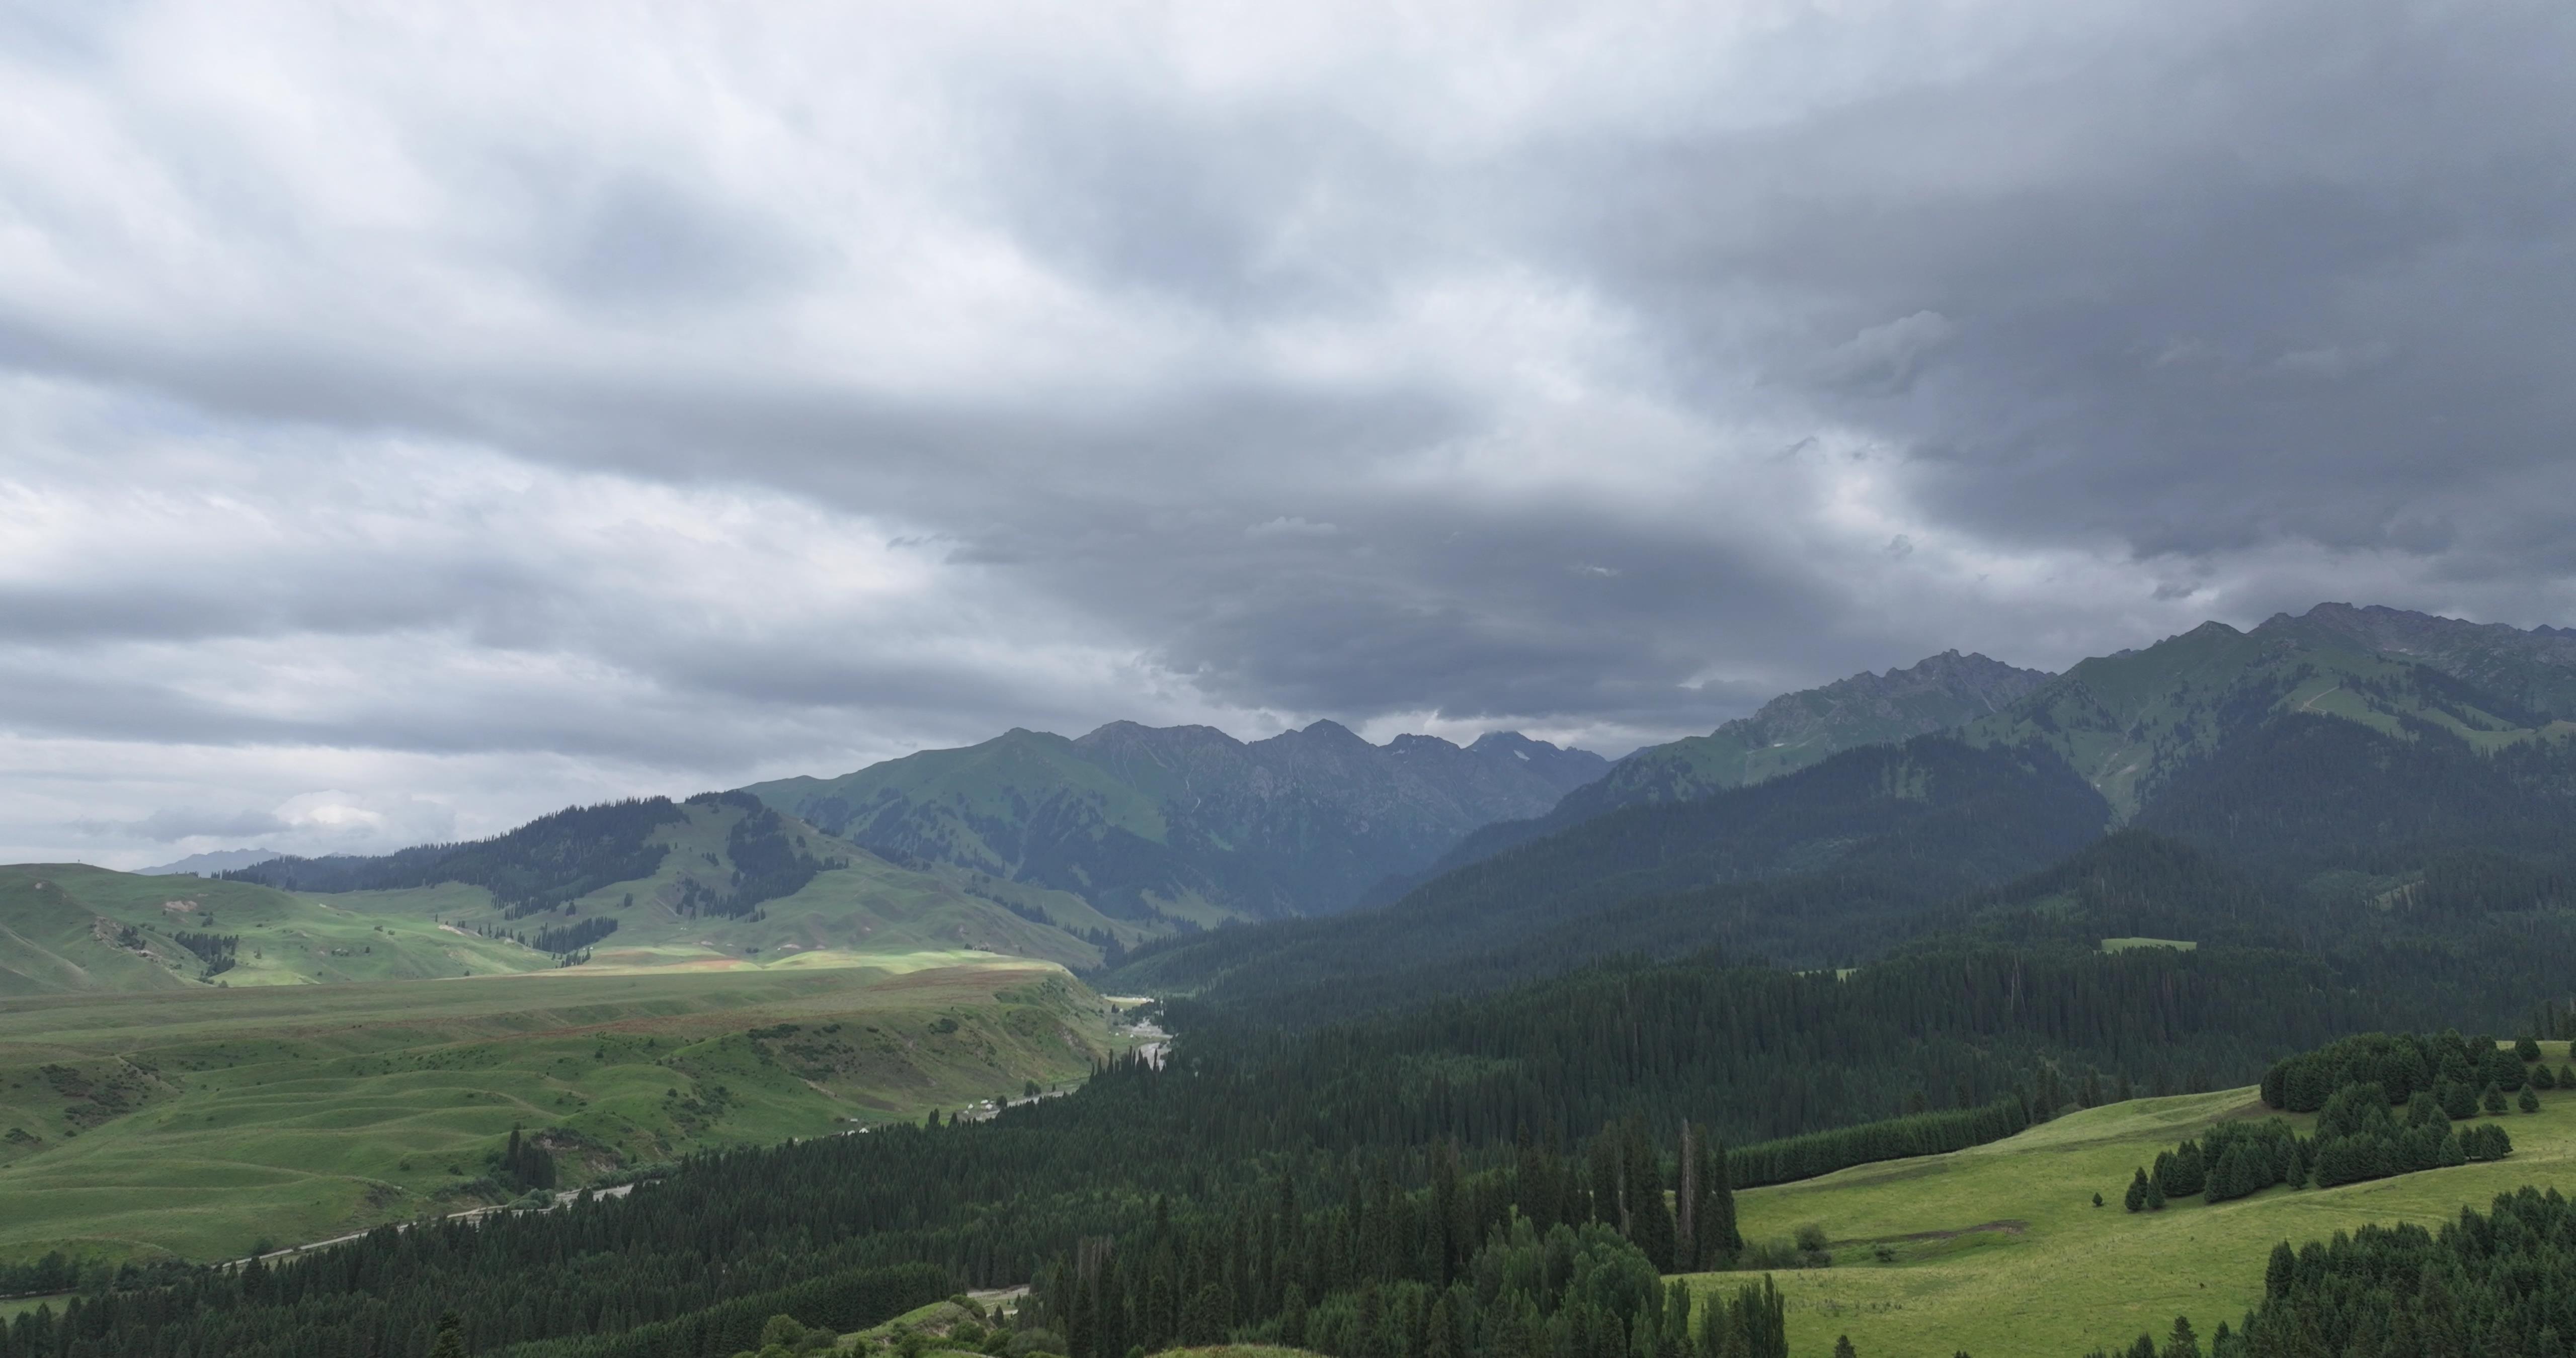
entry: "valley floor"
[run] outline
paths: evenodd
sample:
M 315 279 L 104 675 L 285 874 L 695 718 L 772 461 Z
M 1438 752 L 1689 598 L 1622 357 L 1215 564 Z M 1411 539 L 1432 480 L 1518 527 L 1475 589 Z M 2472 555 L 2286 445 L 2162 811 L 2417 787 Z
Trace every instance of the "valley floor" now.
M 1787 1301 L 1791 1352 L 1822 1355 L 1847 1334 L 1862 1358 L 1967 1352 L 1977 1358 L 2077 1358 L 2097 1347 L 2115 1351 L 2146 1331 L 2162 1341 L 2177 1314 L 2187 1315 L 2204 1341 L 2222 1320 L 2234 1328 L 2260 1296 L 2268 1253 L 2281 1240 L 2297 1245 L 2369 1224 L 2411 1221 L 2432 1228 L 2519 1186 L 2576 1188 L 2576 1092 L 2545 1093 L 2539 1113 L 2502 1115 L 2516 1149 L 2505 1159 L 2326 1189 L 2278 1189 L 2213 1206 L 2191 1197 L 2159 1213 L 2130 1214 L 2120 1205 L 2133 1171 L 2214 1121 L 2270 1115 L 2252 1088 L 2130 1102 L 2074 1113 L 2000 1142 L 1950 1154 L 1874 1164 L 1807 1181 L 1738 1193 L 1741 1228 L 1748 1241 L 1789 1238 L 1802 1224 L 1819 1224 L 1831 1239 L 1834 1267 L 1773 1274 Z M 1691 1281 L 1702 1289 L 1733 1288 L 1753 1274 L 1702 1274 Z M 2568 1059 L 2565 1043 L 2545 1043 L 2552 1064 Z

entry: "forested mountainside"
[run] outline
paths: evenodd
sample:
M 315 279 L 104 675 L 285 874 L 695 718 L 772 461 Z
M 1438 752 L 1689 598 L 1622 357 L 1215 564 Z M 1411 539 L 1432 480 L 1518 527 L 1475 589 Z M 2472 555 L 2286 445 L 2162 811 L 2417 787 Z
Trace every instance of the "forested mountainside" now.
M 1197 988 L 1299 1019 L 1549 974 L 1579 960 L 1632 951 L 1671 957 L 1715 945 L 1812 966 L 1857 960 L 1942 900 L 2034 870 L 2073 852 L 2102 833 L 2109 808 L 2048 749 L 1980 749 L 1941 736 L 1851 751 L 1788 777 L 1691 801 L 1625 808 L 1441 877 L 1389 908 L 1330 919 L 1224 929 L 1140 948 L 1106 984 L 1163 993 Z
M 1421 872 L 1380 885 L 1371 901 L 1383 905 L 1424 880 L 1625 806 L 1689 800 L 1805 769 L 1843 750 L 1904 740 L 1949 729 L 1996 711 L 2035 689 L 2051 675 L 1952 650 L 1883 674 L 1868 672 L 1775 698 L 1750 716 L 1723 724 L 1710 734 L 1643 748 L 1616 762 L 1601 777 L 1569 792 L 1543 816 L 1497 822 L 1472 831 Z
M 1380 913 L 1162 942 L 1134 956 L 1118 984 L 1221 993 L 1276 1002 L 1318 986 L 1293 1012 L 1318 1014 L 1543 974 L 1562 960 L 1629 950 L 1670 957 L 1719 942 L 1795 965 L 1849 964 L 1956 920 L 1939 906 L 2070 853 L 2118 822 L 2156 831 L 2229 864 L 2290 913 L 2468 891 L 2554 903 L 2576 862 L 2576 751 L 2555 719 L 2413 661 L 2357 651 L 2345 633 L 2300 619 L 2278 619 L 2249 634 L 2212 624 L 2143 650 L 2084 662 L 1995 715 L 1903 748 L 1919 760 L 1962 743 L 2008 754 L 1973 781 L 1919 793 L 1902 779 L 1859 776 L 1895 756 L 1887 746 L 1854 751 L 1757 787 L 1597 816 L 1429 880 Z M 2515 632 L 2483 651 L 2547 671 L 2557 639 Z M 1971 764 L 1942 753 L 1939 765 L 1963 773 Z
M 1464 746 L 1411 734 L 1378 747 L 1330 721 L 1248 743 L 1209 727 L 1151 728 L 1119 721 L 1077 739 L 1020 730 L 966 749 L 927 751 L 832 779 L 792 778 L 746 788 L 768 804 L 899 862 L 948 864 L 999 878 L 1077 894 L 1108 915 L 1145 924 L 1167 917 L 1210 926 L 1225 918 L 1271 918 L 1342 911 L 1388 874 L 1416 871 L 1467 831 L 1491 821 L 1537 814 L 1608 767 L 1600 757 L 1503 732 Z

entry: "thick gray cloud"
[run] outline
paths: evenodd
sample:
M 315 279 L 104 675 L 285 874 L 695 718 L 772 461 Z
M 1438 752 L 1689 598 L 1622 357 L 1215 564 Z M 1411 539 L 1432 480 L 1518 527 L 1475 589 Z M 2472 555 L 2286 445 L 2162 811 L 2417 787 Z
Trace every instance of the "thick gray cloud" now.
M 1957 645 L 2048 666 L 2191 626 L 2344 596 L 2522 623 L 2569 620 L 2576 210 L 2576 18 L 2546 3 L 1995 4 L 1342 8 L 639 12 L 623 7 L 448 6 L 356 15 L 290 5 L 0 6 L 0 717 L 0 857 L 157 858 L 242 840 L 307 851 L 487 832 L 567 800 L 825 770 L 1019 726 L 1203 720 L 1251 735 L 1327 715 L 1377 735 L 1516 726 L 1609 749 L 1706 728 L 1781 690 Z

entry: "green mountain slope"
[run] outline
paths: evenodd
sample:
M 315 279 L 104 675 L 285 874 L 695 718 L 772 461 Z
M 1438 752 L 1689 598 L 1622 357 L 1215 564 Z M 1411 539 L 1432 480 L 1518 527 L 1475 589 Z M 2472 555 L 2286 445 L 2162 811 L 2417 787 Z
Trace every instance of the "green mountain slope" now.
M 2214 622 L 2145 648 L 2083 661 L 2009 708 L 1964 728 L 1971 741 L 2011 744 L 2037 739 L 2057 749 L 2126 819 L 2137 814 L 2179 770 L 2215 755 L 2225 741 L 2275 715 L 2302 714 L 2341 718 L 2395 737 L 2442 731 L 2484 751 L 2566 730 L 2552 716 L 2407 656 L 2374 652 L 2352 630 L 2314 621 L 2279 616 L 2248 633 Z M 2518 671 L 2540 681 L 2553 671 L 2546 661 L 2524 661 Z
M 1785 778 L 1683 802 L 1624 808 L 1440 877 L 1384 910 L 1168 939 L 1141 949 L 1103 984 L 1158 993 L 1193 991 L 1285 1018 L 1309 1019 L 1544 976 L 1589 958 L 1625 953 L 1674 956 L 1719 946 L 1803 965 L 1847 963 L 1873 953 L 1941 901 L 2046 866 L 2098 836 L 2109 809 L 2044 746 L 2007 752 L 1929 736 L 1903 745 L 1855 749 Z
M 1377 747 L 1331 721 L 1248 744 L 1208 727 L 1149 728 L 1122 721 L 1076 739 L 1022 730 L 964 749 L 928 751 L 831 779 L 791 778 L 745 788 L 773 807 L 900 863 L 952 865 L 1001 879 L 1080 895 L 1108 916 L 1149 926 L 1168 918 L 1206 925 L 1228 918 L 1270 918 L 1343 910 L 1385 875 L 1416 870 L 1467 830 L 1494 820 L 1535 814 L 1607 766 L 1599 757 L 1507 734 L 1489 735 L 1464 748 L 1427 736 L 1406 736 Z
M 1601 778 L 1571 790 L 1542 817 L 1493 823 L 1471 831 L 1420 873 L 1381 885 L 1371 903 L 1386 904 L 1421 882 L 1624 806 L 1683 801 L 1793 773 L 1848 749 L 1894 743 L 1952 728 L 1997 711 L 2048 681 L 2048 674 L 1953 650 L 1883 675 L 1868 671 L 1818 687 L 1777 697 L 1749 717 L 1728 722 L 1711 733 L 1641 749 L 1616 762 Z
M 515 944 L 440 926 L 426 913 L 380 915 L 245 882 L 135 875 L 77 864 L 0 866 L 0 996 L 405 979 L 524 971 L 553 965 L 553 959 Z
M 2543 626 L 2525 631 L 2505 624 L 2482 624 L 2377 606 L 2323 603 L 2301 616 L 2278 615 L 2258 630 L 2339 638 L 2383 655 L 2409 660 L 2553 718 L 2576 719 L 2576 630 Z
M 1384 911 L 1343 920 L 1159 943 L 1139 952 L 1112 984 L 1343 1013 L 1440 991 L 1492 987 L 1614 951 L 1669 957 L 1716 943 L 1808 967 L 1864 959 L 1940 928 L 1970 924 L 2011 937 L 2090 946 L 2103 937 L 2169 937 L 2317 951 L 2340 937 L 2428 944 L 2558 914 L 2576 902 L 2576 744 L 2570 724 L 2417 659 L 2367 650 L 2332 607 L 2244 632 L 2213 623 L 2140 650 L 2087 660 L 1947 739 L 1866 748 L 1755 787 L 1597 815 L 1435 877 Z M 2443 661 L 2545 696 L 2555 672 L 2555 637 L 2377 614 L 2377 625 L 2478 642 Z M 1977 894 L 2075 851 L 2120 822 L 2158 832 L 2101 843 L 2056 881 L 2007 900 Z M 1922 801 L 1893 813 L 1918 777 L 1910 763 L 1945 770 Z M 1964 743 L 2011 757 L 1992 769 L 1939 753 Z
M 921 869 L 896 864 L 774 810 L 745 793 L 708 793 L 678 803 L 660 798 L 559 812 L 489 841 L 413 849 L 377 858 L 277 859 L 229 874 L 232 880 L 273 885 L 370 920 L 426 922 L 510 947 L 526 968 L 584 956 L 601 965 L 768 962 L 800 956 L 974 950 L 1036 958 L 1082 968 L 1146 935 L 1138 927 L 1101 916 L 1078 897 L 937 864 Z
M 2018 668 L 1981 655 L 1953 650 L 1883 674 L 1868 672 L 1774 699 L 1751 716 L 1726 723 L 1711 733 L 1641 750 L 1616 764 L 1604 777 L 1569 794 L 1560 809 L 1580 818 L 1625 805 L 1682 800 L 1757 782 L 1808 767 L 1848 748 L 1893 743 L 1955 727 L 2002 709 L 2048 681 L 2047 672 Z

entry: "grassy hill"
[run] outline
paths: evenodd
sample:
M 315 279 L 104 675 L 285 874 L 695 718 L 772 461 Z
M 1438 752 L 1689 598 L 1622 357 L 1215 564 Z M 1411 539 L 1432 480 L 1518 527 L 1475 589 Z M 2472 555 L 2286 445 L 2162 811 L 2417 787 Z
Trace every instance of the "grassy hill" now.
M 454 890 L 413 910 L 376 912 L 245 882 L 133 875 L 78 864 L 0 866 L 0 997 L 88 991 L 157 991 L 280 984 L 370 981 L 516 972 L 551 967 L 554 959 L 520 946 L 437 925 L 431 917 L 442 905 L 463 902 Z M 211 959 L 180 941 L 180 936 L 233 938 L 230 967 L 208 978 Z
M 1020 1093 L 1026 1084 L 1076 1081 L 1111 1049 L 1106 1004 L 1058 968 L 1038 961 L 949 953 L 871 959 L 872 965 L 660 969 L 623 975 L 560 971 L 411 985 L 261 987 L 67 995 L 0 1002 L 0 1252 L 5 1257 L 63 1246 L 99 1257 L 238 1256 L 262 1238 L 286 1244 L 496 1199 L 487 1159 L 516 1125 L 544 1135 L 570 1183 L 707 1147 L 816 1136 Z
M 1822 1354 L 1844 1333 L 1864 1357 L 1966 1351 L 1978 1358 L 2071 1358 L 2099 1346 L 2115 1349 L 2147 1331 L 2162 1339 L 2177 1314 L 2187 1314 L 2205 1340 L 2221 1320 L 2235 1327 L 2261 1294 L 2266 1256 L 2276 1242 L 2319 1239 L 2372 1222 L 2438 1224 L 2520 1186 L 2576 1188 L 2576 1093 L 2546 1094 L 2539 1114 L 2503 1116 L 2516 1150 L 2506 1159 L 2326 1189 L 2277 1189 L 2215 1205 L 2184 1199 L 2160 1213 L 2130 1214 L 2120 1204 L 2132 1171 L 2217 1120 L 2267 1114 L 2250 1088 L 2114 1104 L 2069 1115 L 2000 1142 L 1946 1155 L 1873 1164 L 1794 1184 L 1740 1192 L 1741 1227 L 1749 1241 L 1788 1240 L 1801 1226 L 1819 1226 L 1832 1243 L 1833 1267 L 1774 1274 L 1786 1299 L 1792 1352 Z M 1702 1274 L 1695 1286 L 1732 1288 L 1742 1274 Z M 2549 1060 L 2566 1060 L 2565 1043 L 2549 1043 Z
M 425 930 L 492 946 L 429 975 L 545 968 L 572 954 L 615 965 L 774 959 L 805 952 L 901 953 L 922 949 L 973 949 L 1085 967 L 1098 964 L 1104 948 L 1141 941 L 1148 929 L 1101 915 L 1078 897 L 946 865 L 901 866 L 739 794 L 709 794 L 677 803 L 666 799 L 568 810 L 489 841 L 411 850 L 378 858 L 278 859 L 240 871 L 208 887 L 272 886 L 363 930 Z

